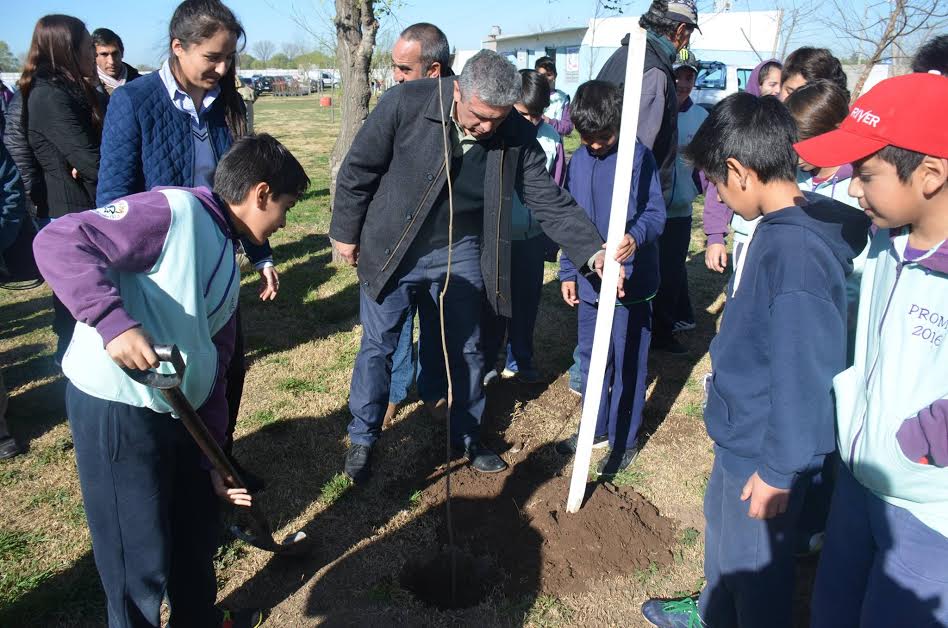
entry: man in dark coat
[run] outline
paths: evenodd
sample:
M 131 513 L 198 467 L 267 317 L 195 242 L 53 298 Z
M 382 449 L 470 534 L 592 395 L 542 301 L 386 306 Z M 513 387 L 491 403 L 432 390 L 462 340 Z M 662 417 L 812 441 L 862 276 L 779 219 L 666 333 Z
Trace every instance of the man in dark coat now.
M 451 438 L 456 450 L 464 453 L 477 471 L 497 473 L 507 467 L 501 458 L 480 444 L 479 425 L 484 406 L 483 377 L 484 361 L 479 342 L 481 305 L 484 295 L 497 313 L 510 316 L 510 251 L 511 201 L 515 191 L 532 210 L 549 236 L 584 265 L 583 272 L 592 273 L 601 268 L 604 257 L 600 235 L 571 197 L 554 183 L 545 169 L 545 156 L 535 138 L 535 129 L 522 116 L 507 116 L 521 94 L 521 77 L 512 64 L 493 51 L 483 50 L 469 60 L 460 77 L 411 81 L 390 89 L 364 123 L 339 171 L 330 232 L 340 254 L 358 269 L 363 336 L 350 390 L 350 445 L 344 470 L 356 482 L 368 477 L 371 448 L 379 436 L 388 400 L 391 363 L 398 335 L 415 295 L 424 290 L 434 299 L 417 299 L 422 327 L 437 321 L 436 299 L 447 283 L 448 254 L 450 249 L 450 279 L 444 302 L 445 332 L 452 385 Z M 450 156 L 451 196 L 446 185 L 446 151 Z
M 98 28 L 92 34 L 93 41 L 96 51 L 95 55 L 98 77 L 108 96 L 118 87 L 140 77 L 138 70 L 123 61 L 124 53 L 124 45 L 120 37 L 113 31 L 107 28 Z
M 637 133 L 639 140 L 652 150 L 660 169 L 660 180 L 666 203 L 672 200 L 678 144 L 677 122 L 678 104 L 673 66 L 680 50 L 688 46 L 692 33 L 697 27 L 697 13 L 694 0 L 653 0 L 648 11 L 641 16 L 639 23 L 647 32 L 647 39 Z M 651 348 L 680 354 L 688 351 L 673 335 L 674 312 L 666 313 L 656 310 Z M 622 46 L 616 50 L 600 71 L 597 79 L 624 85 L 628 56 L 629 35 L 622 40 Z

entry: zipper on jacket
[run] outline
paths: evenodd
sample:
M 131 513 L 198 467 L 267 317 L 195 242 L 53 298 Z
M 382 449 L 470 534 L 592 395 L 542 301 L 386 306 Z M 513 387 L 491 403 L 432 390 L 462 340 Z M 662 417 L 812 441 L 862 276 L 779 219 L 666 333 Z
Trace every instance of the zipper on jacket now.
M 500 232 L 502 211 L 503 199 L 503 188 L 505 145 L 501 140 L 500 167 L 499 198 L 496 227 L 495 242 L 495 294 L 498 300 L 503 298 L 499 286 L 500 272 L 499 261 L 500 239 Z
M 868 398 L 868 392 L 871 387 L 872 378 L 878 365 L 879 357 L 881 353 L 881 346 L 883 329 L 901 274 L 905 262 L 900 261 L 896 267 L 896 277 L 885 307 L 879 326 L 879 338 L 880 348 L 874 357 L 872 365 L 866 379 L 866 392 Z M 864 412 L 860 422 L 860 426 L 853 440 L 850 451 L 849 464 L 851 470 L 853 468 L 855 451 L 858 441 L 864 429 L 868 413 L 868 407 Z
M 424 195 L 413 213 L 411 220 L 404 230 L 393 248 L 391 253 L 381 268 L 380 272 L 384 271 L 391 262 L 412 226 L 417 219 L 420 209 L 426 200 L 434 186 L 438 181 L 442 172 L 446 168 L 443 162 L 438 171 L 426 190 Z

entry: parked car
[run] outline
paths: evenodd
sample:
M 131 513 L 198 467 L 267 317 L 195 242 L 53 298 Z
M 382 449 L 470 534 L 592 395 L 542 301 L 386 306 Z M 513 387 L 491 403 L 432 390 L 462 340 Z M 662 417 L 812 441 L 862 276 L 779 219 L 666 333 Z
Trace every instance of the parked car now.
M 273 93 L 273 78 L 268 76 L 260 76 L 256 84 L 256 90 L 258 94 L 267 93 Z
M 337 76 L 330 72 L 321 72 L 321 79 L 324 89 L 330 89 L 338 87 L 340 83 Z
M 745 90 L 753 68 L 734 65 L 729 65 L 716 61 L 702 61 L 699 65 L 699 71 L 695 83 L 695 88 L 691 97 L 694 102 L 710 110 L 715 104 L 730 94 Z

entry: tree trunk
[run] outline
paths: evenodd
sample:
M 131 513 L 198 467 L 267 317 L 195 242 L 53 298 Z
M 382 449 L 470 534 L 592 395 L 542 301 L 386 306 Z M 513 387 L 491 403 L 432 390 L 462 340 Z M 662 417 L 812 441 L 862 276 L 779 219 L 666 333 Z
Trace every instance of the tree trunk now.
M 370 69 L 379 23 L 375 16 L 373 0 L 335 0 L 335 13 L 334 22 L 337 36 L 336 57 L 341 77 L 341 112 L 339 132 L 330 156 L 330 206 L 334 202 L 337 174 L 357 132 L 368 115 L 371 92 L 369 83 Z M 333 261 L 341 261 L 333 248 Z
M 883 55 L 895 39 L 894 32 L 895 34 L 897 23 L 905 11 L 906 0 L 894 0 L 893 7 L 884 31 L 872 54 L 866 61 L 861 73 L 857 81 L 852 90 L 851 103 L 855 101 L 860 95 L 863 88 L 870 75 L 873 68 L 881 59 Z

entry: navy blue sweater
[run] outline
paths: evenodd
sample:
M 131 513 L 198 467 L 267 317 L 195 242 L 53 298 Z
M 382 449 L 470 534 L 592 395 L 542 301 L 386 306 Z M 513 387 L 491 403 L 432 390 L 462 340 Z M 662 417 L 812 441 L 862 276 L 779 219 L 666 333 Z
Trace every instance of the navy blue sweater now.
M 824 456 L 835 450 L 834 413 L 832 378 L 846 368 L 847 322 L 846 276 L 853 271 L 852 261 L 865 245 L 869 219 L 852 208 L 817 194 L 806 193 L 804 207 L 793 206 L 765 215 L 757 227 L 746 255 L 743 271 L 736 289 L 732 277 L 720 330 L 710 346 L 713 373 L 705 416 L 706 427 L 726 468 L 748 477 L 756 471 L 764 482 L 776 488 L 789 488 L 798 474 L 821 465 Z
M 666 217 L 665 207 L 658 175 L 658 168 L 651 151 L 636 139 L 634 155 L 633 177 L 628 206 L 626 231 L 636 240 L 637 250 L 623 265 L 625 269 L 624 302 L 634 302 L 652 298 L 657 291 L 659 282 L 658 251 L 658 239 L 663 230 Z M 618 142 L 605 156 L 594 156 L 583 145 L 572 156 L 567 171 L 566 188 L 597 228 L 601 237 L 606 238 L 611 208 L 617 158 Z M 594 286 L 586 277 L 578 274 L 574 262 L 563 252 L 560 262 L 559 281 L 578 281 L 578 297 L 588 303 L 596 303 L 598 299 L 598 286 Z

